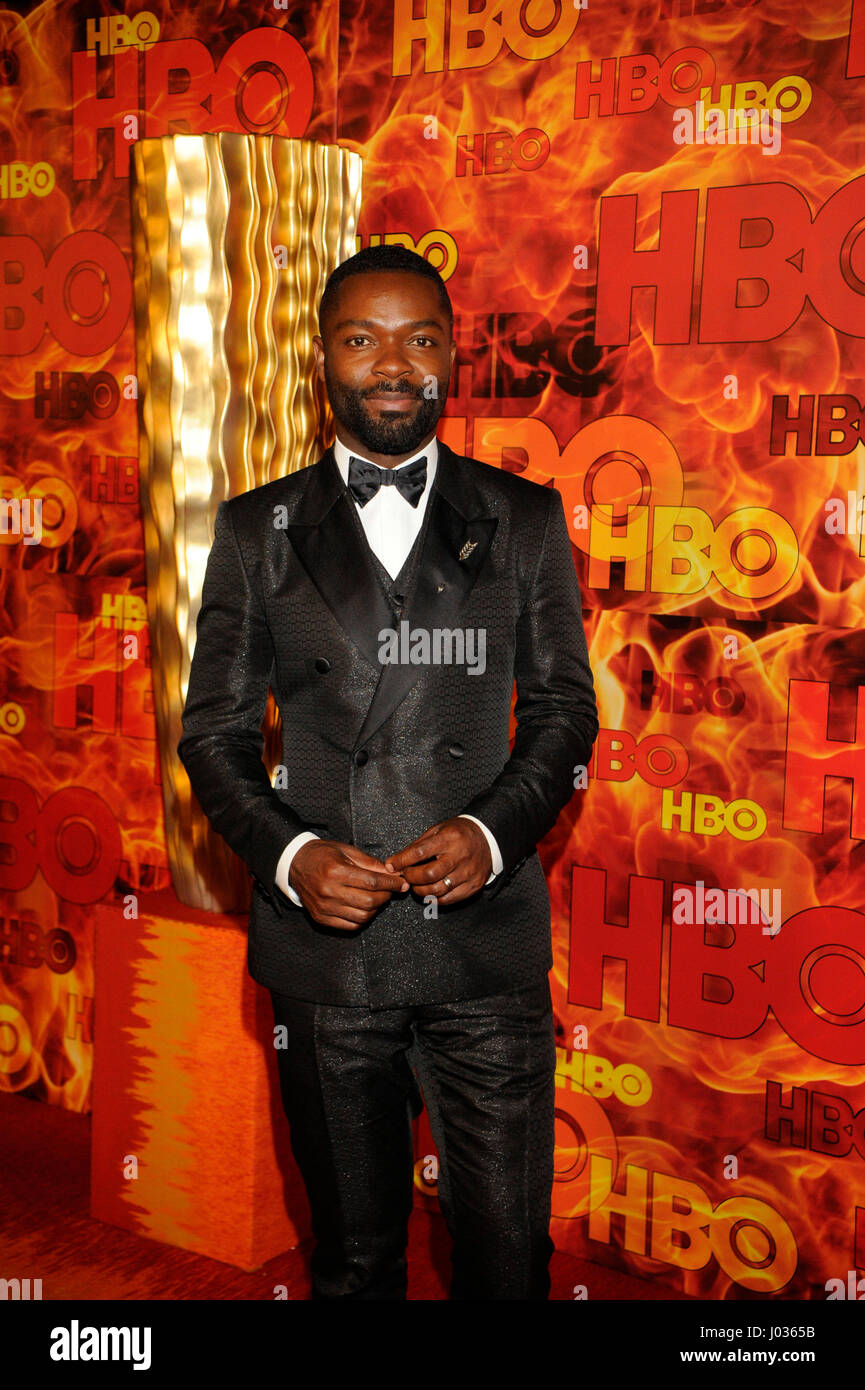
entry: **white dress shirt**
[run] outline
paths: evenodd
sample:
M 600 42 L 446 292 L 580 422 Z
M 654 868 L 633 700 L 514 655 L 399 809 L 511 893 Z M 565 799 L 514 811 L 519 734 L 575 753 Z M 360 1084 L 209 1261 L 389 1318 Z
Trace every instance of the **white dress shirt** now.
M 377 492 L 363 507 L 355 503 L 370 548 L 394 580 L 406 560 L 422 525 L 438 463 L 438 441 L 434 438 L 424 449 L 396 466 L 402 469 L 422 456 L 427 458 L 427 474 L 425 488 L 415 508 L 404 498 L 395 486 L 381 486 Z M 308 831 L 296 836 L 288 843 L 276 866 L 276 885 L 299 907 L 303 904 L 289 883 L 289 871 L 295 854 L 306 842 L 320 837 Z M 491 854 L 492 871 L 486 883 L 490 882 L 504 869 L 498 843 L 491 832 L 477 817 L 465 816 L 477 824 L 487 839 Z M 349 459 L 364 456 L 352 453 L 337 436 L 334 445 L 334 457 L 344 483 L 348 483 Z

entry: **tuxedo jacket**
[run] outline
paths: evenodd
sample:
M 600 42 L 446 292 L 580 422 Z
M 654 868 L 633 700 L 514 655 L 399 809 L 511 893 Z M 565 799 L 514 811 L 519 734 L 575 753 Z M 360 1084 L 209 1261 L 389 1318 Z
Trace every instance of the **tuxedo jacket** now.
M 331 449 L 313 466 L 220 503 L 205 575 L 179 753 L 204 814 L 252 871 L 247 965 L 254 980 L 285 995 L 315 1002 L 379 1008 L 455 1001 L 517 988 L 541 977 L 552 965 L 549 898 L 536 847 L 573 793 L 575 767 L 588 764 L 598 725 L 577 580 L 560 493 L 455 453 L 441 443 L 413 585 L 399 614 L 388 600 Z M 353 932 L 323 927 L 275 886 L 275 867 L 288 842 L 302 831 L 350 844 L 384 861 L 434 823 L 467 812 L 490 828 L 501 850 L 504 872 L 470 899 L 438 910 L 413 891 L 394 895 L 369 923 Z M 427 663 L 382 659 L 402 621 L 410 634 L 474 630 L 475 654 L 483 629 L 486 667 L 433 658 L 448 648 L 432 642 Z M 282 770 L 273 786 L 262 761 L 261 725 L 270 686 L 281 714 Z M 515 680 L 517 730 L 511 751 L 508 728 Z

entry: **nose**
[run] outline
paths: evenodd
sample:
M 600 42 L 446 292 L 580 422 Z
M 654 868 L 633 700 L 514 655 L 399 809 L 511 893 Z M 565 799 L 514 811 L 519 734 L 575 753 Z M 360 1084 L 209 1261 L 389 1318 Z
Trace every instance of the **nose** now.
M 384 343 L 373 367 L 374 374 L 388 380 L 397 380 L 411 374 L 414 367 L 401 344 L 395 343 Z

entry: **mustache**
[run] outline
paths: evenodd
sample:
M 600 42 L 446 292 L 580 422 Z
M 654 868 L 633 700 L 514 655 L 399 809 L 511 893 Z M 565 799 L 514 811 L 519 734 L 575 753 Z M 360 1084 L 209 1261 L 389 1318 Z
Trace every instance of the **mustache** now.
M 423 387 L 415 386 L 408 382 L 402 382 L 389 387 L 381 386 L 369 389 L 361 393 L 363 399 L 373 399 L 390 394 L 403 396 L 407 395 L 423 399 Z

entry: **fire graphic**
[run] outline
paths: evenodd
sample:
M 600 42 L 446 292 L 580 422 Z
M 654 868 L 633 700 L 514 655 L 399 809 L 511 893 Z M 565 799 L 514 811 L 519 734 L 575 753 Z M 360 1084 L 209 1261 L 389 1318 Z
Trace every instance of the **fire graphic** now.
M 107 19 L 89 54 L 87 19 L 68 6 L 48 3 L 27 16 L 0 11 L 0 49 L 17 57 L 1 69 L 16 80 L 0 86 L 0 231 L 7 274 L 0 328 L 0 409 L 2 413 L 2 497 L 42 497 L 42 543 L 27 546 L 14 534 L 0 534 L 2 693 L 0 711 L 5 842 L 0 906 L 3 978 L 0 988 L 0 1085 L 77 1111 L 90 1109 L 94 981 L 92 904 L 114 901 L 133 915 L 137 893 L 168 885 L 145 594 L 145 568 L 139 491 L 129 181 L 114 172 L 109 131 L 98 132 L 103 118 L 69 80 L 74 63 L 93 64 L 93 98 L 111 94 L 113 74 L 132 58 L 140 65 L 138 99 L 130 91 L 131 138 L 144 134 L 163 95 L 147 87 L 148 48 L 113 47 Z M 306 128 L 310 138 L 333 140 L 336 7 L 293 5 L 274 14 L 275 26 L 295 38 L 315 76 L 315 102 Z M 159 35 L 176 42 L 174 61 L 202 65 L 201 38 L 220 33 L 212 48 L 213 68 L 249 30 L 249 14 L 236 2 L 215 11 L 190 4 L 154 6 Z M 280 75 L 254 74 L 248 103 L 271 101 Z M 96 151 L 93 178 L 75 177 L 75 162 L 87 147 Z
M 704 1298 L 825 1298 L 825 1280 L 864 1266 L 854 1214 L 865 1202 L 860 1114 L 865 1106 L 862 811 L 865 725 L 858 721 L 865 574 L 857 517 L 837 534 L 826 527 L 827 503 L 865 492 L 857 428 L 865 363 L 856 312 L 864 283 L 857 231 L 863 216 L 861 5 L 719 2 L 710 13 L 665 0 L 575 10 L 555 0 L 477 8 L 436 0 L 350 0 L 272 14 L 301 43 L 316 76 L 308 138 L 337 139 L 365 161 L 360 243 L 385 236 L 423 246 L 448 277 L 460 349 L 442 434 L 453 447 L 560 489 L 571 520 L 605 741 L 542 852 L 551 892 L 561 1068 L 556 1240 L 567 1248 Z M 6 771 L 45 803 L 71 785 L 98 792 L 117 817 L 120 889 L 137 890 L 143 865 L 165 872 L 153 740 L 95 726 L 96 696 L 79 699 L 78 726 L 65 733 L 52 715 L 58 686 L 75 684 L 108 595 L 144 595 L 139 508 L 122 500 L 122 457 L 136 455 L 134 402 L 120 398 L 112 416 L 33 418 L 35 372 L 107 372 L 120 384 L 133 359 L 131 320 L 101 351 L 74 357 L 49 322 L 37 346 L 0 356 L 7 475 L 31 491 L 42 478 L 71 496 L 77 520 L 58 546 L 3 546 L 5 700 L 25 711 L 21 731 L 2 735 Z M 128 252 L 127 183 L 112 172 L 109 135 L 94 136 L 101 159 L 95 178 L 72 179 L 70 53 L 85 46 L 85 32 L 64 6 L 43 7 L 29 20 L 0 14 L 0 46 L 18 53 L 18 83 L 0 88 L 4 159 L 55 167 L 56 190 L 5 204 L 4 235 L 33 237 L 46 264 L 66 237 L 97 228 Z M 77 963 L 67 975 L 10 966 L 4 996 L 30 1022 L 32 1062 L 6 1073 L 6 1084 L 86 1109 L 86 1047 L 66 1038 L 65 993 L 88 994 L 86 908 L 35 873 L 6 910 L 76 936 Z M 721 108 L 773 99 L 783 114 L 779 152 L 742 144 L 675 143 L 676 110 L 692 109 L 704 90 Z M 673 886 L 781 891 L 781 927 L 674 922 Z M 156 6 L 160 42 L 204 37 L 214 62 L 254 23 L 239 5 Z M 77 275 L 73 323 L 97 316 L 106 277 Z M 78 614 L 80 648 L 55 661 L 54 614 Z M 600 942 L 628 924 L 634 936 L 611 953 L 595 991 Z M 121 682 L 118 633 L 94 660 Z M 66 860 L 87 864 L 84 831 L 70 831 Z M 146 653 L 132 668 L 146 713 Z M 7 312 L 5 338 L 21 325 Z
M 766 1137 L 766 1082 L 838 1096 L 856 1113 L 865 1103 L 861 1017 L 865 997 L 862 832 L 851 834 L 850 780 L 792 788 L 817 825 L 798 831 L 784 797 L 791 682 L 829 685 L 829 720 L 802 733 L 817 758 L 829 755 L 828 740 L 850 743 L 848 776 L 865 777 L 856 695 L 863 673 L 863 569 L 858 533 L 828 534 L 825 502 L 864 489 L 859 448 L 771 448 L 773 409 L 795 418 L 800 400 L 861 395 L 863 343 L 805 303 L 785 331 L 754 341 L 700 341 L 700 310 L 722 233 L 712 189 L 741 189 L 745 248 L 786 237 L 781 197 L 774 227 L 751 193 L 752 185 L 793 186 L 815 216 L 838 191 L 853 184 L 851 227 L 865 214 L 856 94 L 843 75 L 850 7 L 720 6 L 710 15 L 665 19 L 662 4 L 587 11 L 561 49 L 539 61 L 506 40 L 487 66 L 450 44 L 455 6 L 445 14 L 444 44 L 437 48 L 439 5 L 425 27 L 404 7 L 361 0 L 343 7 L 339 135 L 365 158 L 362 238 L 435 235 L 445 246 L 461 350 L 445 421 L 452 446 L 560 489 L 569 516 L 582 506 L 590 517 L 573 531 L 603 729 L 622 732 L 620 762 L 597 766 L 541 849 L 554 912 L 554 988 L 562 1058 L 556 1210 L 559 1242 L 701 1297 L 824 1297 L 825 1275 L 855 1262 L 853 1212 L 862 1198 L 861 1148 L 842 1158 Z M 792 961 L 758 1029 L 727 1037 L 672 1022 L 686 1013 L 668 960 L 672 885 L 697 883 L 780 891 L 784 924 L 775 940 L 755 926 L 692 927 L 720 959 L 705 987 L 723 1018 L 725 946 L 754 934 L 752 977 L 758 980 L 791 919 L 805 912 L 820 959 Z M 654 324 L 683 282 L 645 269 L 657 291 L 634 289 L 630 342 L 603 346 L 595 337 L 605 199 L 637 199 L 631 250 L 658 248 L 662 197 L 690 191 L 695 207 L 694 256 L 687 260 L 688 341 L 662 343 Z M 626 925 L 635 876 L 658 881 L 662 951 L 654 1018 L 626 1013 L 624 966 L 607 963 L 602 1008 L 579 1006 L 568 986 L 576 945 L 593 939 L 581 870 L 605 870 L 605 920 Z M 809 108 L 783 125 L 780 151 L 770 159 L 756 146 L 675 145 L 674 108 L 694 105 L 701 76 L 717 100 L 725 83 L 763 82 L 765 91 L 790 74 Z M 753 839 L 662 824 L 665 787 L 679 807 L 684 793 L 750 803 L 765 814 L 766 829 Z M 629 1094 L 574 1080 L 574 1031 L 584 1025 L 589 1036 L 576 1045 L 615 1068 L 641 1067 L 650 1094 L 637 1106 Z M 664 1243 L 663 1203 L 651 1175 L 683 1184 L 674 1205 L 702 1216 L 695 1230 Z M 681 66 L 674 103 L 646 76 L 638 109 L 639 75 L 616 58 L 634 54 Z M 675 747 L 672 779 L 644 779 L 628 752 L 646 742 Z M 587 1230 L 587 1212 L 603 1215 L 606 1161 L 617 1192 L 633 1196 L 632 1232 L 622 1215 Z M 657 541 L 680 544 L 664 570 L 646 564 L 647 545 L 625 541 L 647 517 Z M 548 158 L 532 171 L 506 162 L 529 130 L 545 138 Z M 526 18 L 537 30 L 570 24 L 563 7 L 537 4 Z M 736 289 L 746 307 L 781 291 L 770 282 L 747 279 Z M 589 62 L 595 92 L 586 117 L 574 117 L 581 72 Z M 474 17 L 476 50 L 509 23 L 504 5 L 498 21 Z M 387 74 L 385 56 L 411 47 L 411 76 Z M 708 518 L 706 535 L 680 531 L 683 505 Z M 832 949 L 839 921 L 859 940 L 845 955 Z M 723 1204 L 742 1192 L 759 1205 L 727 1217 Z M 805 1024 L 815 1016 L 824 1026 L 816 1045 Z

